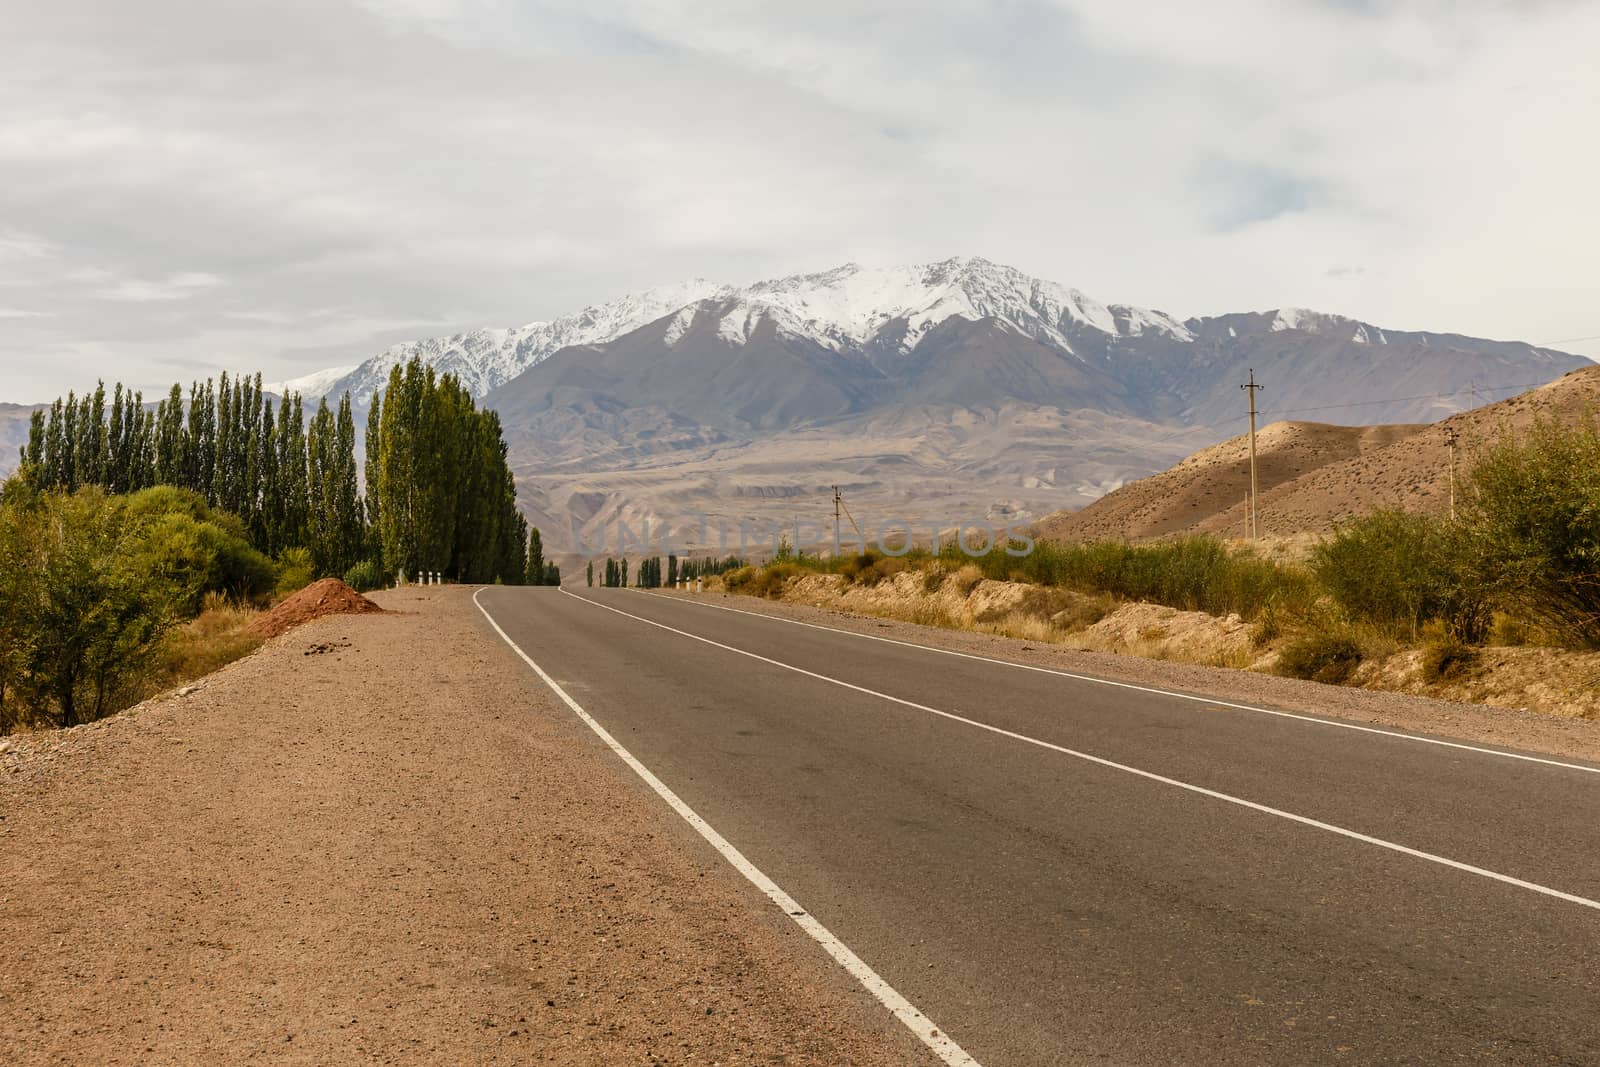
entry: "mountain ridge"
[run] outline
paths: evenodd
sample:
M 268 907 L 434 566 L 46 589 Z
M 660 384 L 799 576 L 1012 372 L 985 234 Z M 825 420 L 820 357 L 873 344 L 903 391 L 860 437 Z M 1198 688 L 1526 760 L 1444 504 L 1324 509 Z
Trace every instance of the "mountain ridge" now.
M 911 352 L 932 329 L 953 317 L 972 322 L 987 320 L 1088 362 L 1112 360 L 1129 348 L 1165 345 L 1190 348 L 1238 343 L 1242 338 L 1284 333 L 1331 338 L 1342 332 L 1351 344 L 1387 346 L 1400 337 L 1421 345 L 1492 344 L 1579 361 L 1581 357 L 1519 342 L 1489 342 L 1456 334 L 1393 330 L 1342 315 L 1293 307 L 1184 319 L 1132 304 L 1103 303 L 1078 290 L 978 257 L 957 257 L 926 264 L 871 268 L 852 263 L 831 269 L 763 280 L 739 287 L 699 279 L 649 289 L 553 319 L 511 328 L 485 328 L 394 345 L 352 368 L 334 368 L 276 384 L 269 391 L 296 390 L 311 399 L 350 392 L 355 403 L 365 404 L 387 379 L 390 368 L 416 355 L 443 373 L 453 373 L 480 399 L 564 349 L 611 343 L 634 331 L 670 317 L 661 341 L 675 346 L 708 311 L 717 309 L 717 339 L 746 345 L 761 326 L 833 351 L 876 350 L 881 355 Z

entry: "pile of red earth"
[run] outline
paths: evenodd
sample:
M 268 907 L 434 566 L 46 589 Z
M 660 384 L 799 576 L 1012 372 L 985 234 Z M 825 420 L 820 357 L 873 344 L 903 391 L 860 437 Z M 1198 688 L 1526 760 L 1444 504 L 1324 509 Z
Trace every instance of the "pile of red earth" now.
M 247 628 L 247 633 L 264 638 L 276 637 L 313 620 L 332 615 L 381 613 L 383 609 L 338 579 L 331 578 L 318 581 L 292 595 L 252 622 Z

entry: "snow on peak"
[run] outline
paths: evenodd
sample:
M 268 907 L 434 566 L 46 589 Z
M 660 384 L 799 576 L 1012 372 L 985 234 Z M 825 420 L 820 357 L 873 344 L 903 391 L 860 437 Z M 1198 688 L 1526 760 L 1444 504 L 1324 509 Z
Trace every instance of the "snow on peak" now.
M 667 320 L 663 341 L 678 344 L 702 316 L 715 316 L 715 334 L 729 344 L 745 344 L 764 322 L 786 335 L 803 338 L 836 351 L 868 345 L 893 323 L 905 323 L 892 339 L 905 351 L 915 347 L 931 329 L 953 317 L 972 321 L 991 319 L 1020 334 L 1070 352 L 1073 337 L 1088 329 L 1113 339 L 1160 332 L 1182 342 L 1194 339 L 1188 328 L 1164 313 L 1122 305 L 1105 305 L 1078 291 L 978 257 L 960 257 L 927 264 L 878 268 L 849 263 L 830 270 L 765 280 L 738 289 L 701 279 L 650 289 L 548 321 L 507 329 L 479 329 L 460 334 L 395 345 L 355 368 L 341 368 L 287 383 L 311 398 L 349 392 L 357 403 L 367 403 L 387 382 L 391 368 L 417 356 L 441 374 L 452 373 L 479 398 L 562 348 L 606 343 L 652 322 Z
M 359 365 L 353 365 L 322 370 L 298 378 L 263 385 L 263 391 L 281 396 L 292 393 L 307 397 L 320 397 L 326 395 L 334 384 L 358 369 Z
M 1113 336 L 1133 336 L 1152 329 L 1188 341 L 1191 333 L 1168 315 L 1136 308 L 1106 306 L 1081 292 L 975 256 L 910 266 L 868 269 L 852 263 L 826 271 L 759 282 L 738 291 L 719 322 L 719 336 L 732 343 L 745 343 L 759 322 L 770 320 L 779 331 L 807 338 L 834 349 L 861 346 L 875 339 L 887 325 L 904 319 L 906 329 L 899 343 L 909 350 L 933 327 L 952 317 L 970 320 L 995 319 L 1019 333 L 1071 351 L 1070 331 L 1085 327 Z
M 354 368 L 344 368 L 345 373 L 325 372 L 299 381 L 316 385 L 302 390 L 309 397 L 350 392 L 354 401 L 363 405 L 386 386 L 392 368 L 418 356 L 440 374 L 453 373 L 467 390 L 480 398 L 562 348 L 608 342 L 697 302 L 733 292 L 730 288 L 701 279 L 653 288 L 548 321 L 537 321 L 509 329 L 482 328 L 451 336 L 397 344 Z
M 1362 325 L 1343 316 L 1320 312 L 1304 308 L 1286 307 L 1275 310 L 1269 329 L 1273 332 L 1296 330 L 1315 332 L 1327 327 L 1342 324 L 1357 326 Z

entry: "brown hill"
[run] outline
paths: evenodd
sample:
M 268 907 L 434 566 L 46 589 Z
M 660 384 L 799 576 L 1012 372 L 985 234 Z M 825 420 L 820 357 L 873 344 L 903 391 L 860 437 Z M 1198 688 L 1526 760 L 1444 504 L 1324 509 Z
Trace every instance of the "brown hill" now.
M 1258 433 L 1261 531 L 1269 536 L 1325 531 L 1341 520 L 1384 506 L 1416 511 L 1442 511 L 1448 506 L 1448 432 L 1459 434 L 1458 474 L 1470 469 L 1472 454 L 1507 431 L 1523 430 L 1539 416 L 1569 420 L 1600 407 L 1600 367 L 1587 367 L 1511 399 L 1466 411 L 1432 424 L 1349 427 L 1287 422 L 1270 424 Z M 1248 437 L 1243 435 L 1196 453 L 1169 470 L 1124 486 L 1078 512 L 1058 512 L 1039 521 L 1039 535 L 1056 539 L 1147 538 L 1180 533 L 1241 534 L 1245 525 L 1248 482 Z

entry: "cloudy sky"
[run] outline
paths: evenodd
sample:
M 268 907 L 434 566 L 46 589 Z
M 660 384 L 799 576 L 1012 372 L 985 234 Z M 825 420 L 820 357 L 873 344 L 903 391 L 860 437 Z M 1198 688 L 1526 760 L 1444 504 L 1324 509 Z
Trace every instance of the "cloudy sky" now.
M 635 288 L 697 276 L 737 283 L 855 260 L 876 265 L 980 254 L 1110 299 L 1191 315 L 1301 304 L 1392 325 L 1535 341 L 1600 356 L 1600 141 L 1592 132 L 1600 106 L 1600 3 L 1593 0 L 876 0 L 613 0 L 0 0 L 0 400 L 37 401 L 100 376 L 151 386 L 237 367 L 283 377 L 360 359 L 392 341 L 554 316 Z

